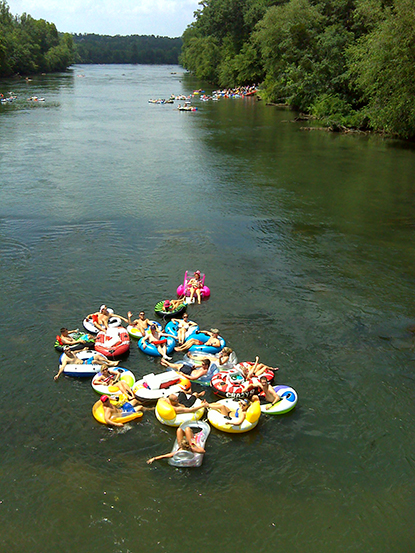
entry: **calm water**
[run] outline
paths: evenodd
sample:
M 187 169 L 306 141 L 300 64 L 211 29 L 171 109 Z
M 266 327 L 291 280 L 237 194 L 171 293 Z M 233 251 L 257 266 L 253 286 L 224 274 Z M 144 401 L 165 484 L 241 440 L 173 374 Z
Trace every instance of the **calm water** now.
M 290 114 L 249 99 L 199 103 L 199 112 L 180 113 L 171 105 L 148 105 L 148 99 L 186 93 L 202 86 L 178 67 L 80 66 L 65 74 L 35 78 L 30 82 L 0 82 L 0 92 L 14 91 L 19 99 L 14 105 L 0 106 L 0 151 L 1 355 L 0 546 L 5 551 L 104 553 L 241 551 L 352 552 L 400 553 L 414 551 L 414 341 L 408 329 L 414 322 L 415 149 L 376 137 L 304 132 Z M 175 430 L 159 424 L 152 413 L 121 431 L 100 426 L 90 415 L 96 397 L 88 381 L 63 378 L 55 384 L 58 357 L 52 346 L 60 326 L 79 327 L 83 317 L 104 302 L 119 312 L 146 310 L 150 316 L 155 302 L 173 296 L 186 267 L 204 270 L 213 295 L 200 306 L 189 306 L 189 313 L 204 329 L 216 325 L 241 360 L 260 359 L 280 368 L 276 381 L 293 386 L 300 396 L 296 410 L 282 417 L 263 417 L 255 431 L 237 437 L 212 430 L 201 469 L 173 469 L 164 460 L 148 467 L 148 457 L 170 451 Z M 140 376 L 160 369 L 160 363 L 140 353 L 134 344 L 124 365 Z M 45 97 L 45 103 L 26 102 L 29 96 Z

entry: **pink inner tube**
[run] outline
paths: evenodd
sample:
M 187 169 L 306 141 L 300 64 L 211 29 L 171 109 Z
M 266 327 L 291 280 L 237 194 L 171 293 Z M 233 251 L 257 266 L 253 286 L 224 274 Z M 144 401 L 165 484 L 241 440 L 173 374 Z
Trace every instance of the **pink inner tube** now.
M 182 284 L 178 286 L 177 290 L 177 294 L 179 297 L 185 294 L 188 298 L 190 295 L 190 290 L 186 289 L 186 291 L 183 284 Z M 210 291 L 209 287 L 205 286 L 204 285 L 201 289 L 201 296 L 205 298 L 209 297 L 210 295 Z

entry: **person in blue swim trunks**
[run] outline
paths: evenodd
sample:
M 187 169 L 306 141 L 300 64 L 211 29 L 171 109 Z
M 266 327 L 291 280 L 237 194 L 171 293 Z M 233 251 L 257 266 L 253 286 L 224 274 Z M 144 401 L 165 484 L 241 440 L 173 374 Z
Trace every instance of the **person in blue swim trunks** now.
M 63 353 L 59 367 L 58 373 L 54 377 L 54 381 L 58 380 L 59 377 L 67 364 L 93 364 L 106 365 L 110 367 L 114 367 L 118 365 L 119 361 L 112 361 L 108 360 L 105 356 L 99 353 L 96 353 L 92 355 L 85 360 L 80 359 L 70 348 L 71 347 L 66 346 Z
M 246 413 L 251 404 L 255 401 L 259 401 L 258 396 L 254 396 L 250 399 L 252 400 L 244 399 L 238 401 L 238 407 L 234 410 L 230 409 L 227 405 L 219 402 L 210 403 L 207 407 L 209 409 L 213 409 L 219 412 L 226 420 L 227 425 L 239 426 L 243 423 L 246 418 Z
M 114 421 L 113 418 L 127 415 L 136 412 L 143 411 L 144 407 L 135 399 L 131 400 L 123 404 L 121 408 L 117 407 L 110 402 L 110 398 L 106 395 L 102 395 L 100 399 L 103 405 L 104 415 L 105 420 L 107 425 L 120 427 L 124 426 L 124 423 Z

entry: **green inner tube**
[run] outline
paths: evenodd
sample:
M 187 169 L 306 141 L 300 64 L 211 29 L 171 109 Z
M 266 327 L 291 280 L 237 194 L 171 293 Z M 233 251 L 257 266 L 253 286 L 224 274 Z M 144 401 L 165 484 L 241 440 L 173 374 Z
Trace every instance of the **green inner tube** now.
M 180 304 L 175 310 L 171 311 L 164 311 L 164 301 L 161 301 L 156 304 L 154 309 L 156 314 L 160 316 L 161 317 L 172 317 L 181 313 L 186 309 L 187 305 L 184 303 Z

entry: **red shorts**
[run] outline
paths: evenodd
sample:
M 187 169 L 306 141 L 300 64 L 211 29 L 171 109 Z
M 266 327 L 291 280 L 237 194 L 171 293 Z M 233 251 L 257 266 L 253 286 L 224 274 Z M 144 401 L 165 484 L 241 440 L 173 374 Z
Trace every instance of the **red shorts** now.
M 163 344 L 167 343 L 167 339 L 162 339 L 164 340 L 158 340 L 151 342 L 152 344 L 157 345 Z

